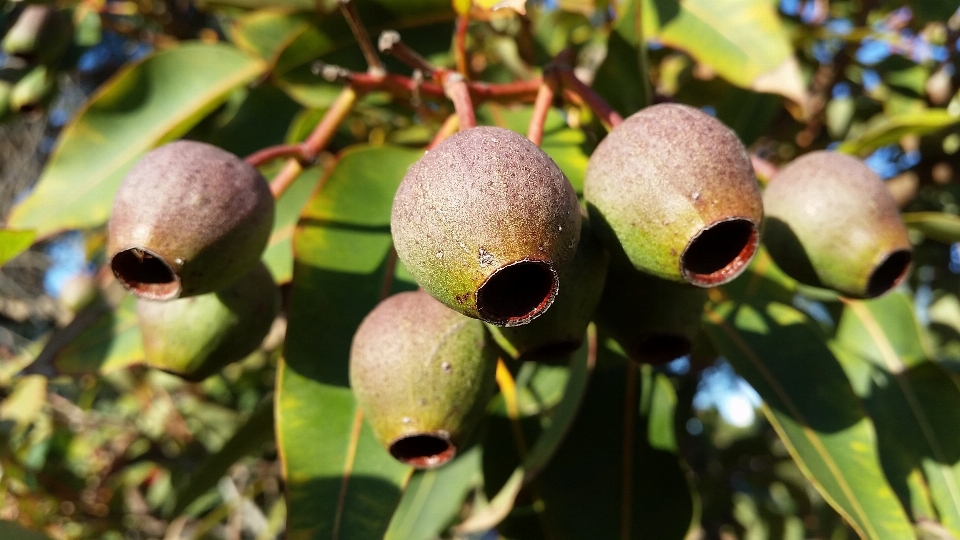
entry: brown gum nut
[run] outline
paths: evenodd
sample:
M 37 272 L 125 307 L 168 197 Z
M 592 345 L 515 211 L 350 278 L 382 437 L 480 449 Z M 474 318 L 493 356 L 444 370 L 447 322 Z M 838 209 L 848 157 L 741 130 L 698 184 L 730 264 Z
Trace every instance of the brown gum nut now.
M 661 104 L 646 108 L 628 118 L 603 140 L 591 156 L 585 178 L 584 193 L 592 221 L 608 250 L 629 259 L 635 268 L 667 280 L 684 281 L 702 287 L 710 287 L 726 283 L 741 274 L 756 252 L 763 213 L 760 193 L 748 154 L 736 135 L 718 120 L 694 108 L 676 104 Z
M 502 327 L 528 323 L 550 307 L 558 291 L 560 274 L 575 252 L 580 232 L 580 213 L 575 191 L 552 159 L 526 138 L 506 129 L 483 126 L 460 131 L 427 153 L 409 170 L 396 194 L 391 219 L 391 229 L 398 256 L 419 284 L 434 297 L 458 312 Z
M 112 270 L 119 281 L 129 290 L 141 298 L 156 300 L 168 300 L 212 292 L 229 286 L 257 264 L 271 232 L 274 216 L 274 201 L 266 181 L 257 170 L 236 156 L 212 145 L 193 141 L 178 141 L 160 147 L 146 154 L 128 173 L 117 192 L 109 225 L 108 254 Z

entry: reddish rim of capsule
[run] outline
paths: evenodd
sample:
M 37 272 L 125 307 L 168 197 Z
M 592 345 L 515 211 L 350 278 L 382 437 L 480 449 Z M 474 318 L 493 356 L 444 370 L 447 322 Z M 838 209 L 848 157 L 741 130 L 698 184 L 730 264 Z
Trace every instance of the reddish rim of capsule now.
M 419 468 L 433 468 L 444 464 L 453 458 L 456 454 L 456 446 L 450 441 L 448 433 L 441 431 L 409 434 L 397 438 L 389 445 L 389 451 L 394 458 L 406 464 Z
M 140 247 L 132 247 L 118 252 L 111 258 L 110 265 L 115 276 L 124 287 L 139 297 L 151 300 L 171 300 L 179 297 L 182 290 L 180 278 L 171 265 L 160 255 L 150 250 Z
M 747 218 L 735 217 L 716 222 L 701 229 L 689 242 L 680 257 L 681 274 L 687 282 L 700 287 L 713 287 L 729 282 L 741 274 L 752 259 L 756 252 L 759 244 L 759 234 L 757 225 Z
M 559 288 L 559 277 L 552 264 L 544 261 L 525 259 L 503 265 L 486 278 L 477 290 L 476 297 L 477 310 L 482 320 L 495 325 L 508 327 L 522 325 L 528 323 L 547 310 L 552 304 Z

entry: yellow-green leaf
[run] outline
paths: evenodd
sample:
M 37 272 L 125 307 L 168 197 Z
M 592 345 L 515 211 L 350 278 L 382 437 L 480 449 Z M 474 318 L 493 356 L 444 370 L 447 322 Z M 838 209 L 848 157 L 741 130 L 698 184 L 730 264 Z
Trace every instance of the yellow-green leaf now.
M 4 264 L 29 248 L 32 244 L 35 237 L 35 232 L 31 230 L 18 230 L 0 229 L 0 265 Z
M 880 115 L 870 122 L 869 126 L 856 136 L 841 143 L 837 149 L 838 151 L 856 155 L 864 155 L 876 149 L 886 145 L 896 143 L 903 137 L 907 135 L 924 135 L 937 132 L 943 129 L 960 123 L 960 115 L 949 112 L 945 109 L 932 108 L 917 112 L 910 112 L 891 116 L 885 115 Z
M 149 149 L 182 135 L 223 101 L 231 91 L 259 76 L 266 64 L 226 44 L 186 43 L 176 48 L 157 52 L 138 63 L 122 69 L 95 94 L 85 109 L 63 130 L 58 143 L 33 193 L 13 210 L 8 223 L 13 227 L 36 229 L 38 236 L 45 237 L 65 229 L 94 227 L 107 220 L 115 191 L 126 172 Z

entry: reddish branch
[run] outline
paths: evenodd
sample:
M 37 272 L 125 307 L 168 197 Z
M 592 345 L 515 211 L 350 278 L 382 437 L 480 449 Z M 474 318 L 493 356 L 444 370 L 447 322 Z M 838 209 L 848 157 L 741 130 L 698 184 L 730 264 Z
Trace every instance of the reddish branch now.
M 454 46 L 454 54 L 457 71 L 465 77 L 469 77 L 466 47 L 466 42 L 469 23 L 469 17 L 466 15 L 462 15 L 457 18 Z
M 372 43 L 365 27 L 357 12 L 355 4 L 350 0 L 338 0 L 340 9 L 360 47 L 363 55 L 368 65 L 369 72 L 374 73 L 381 74 L 386 72 L 382 63 Z
M 443 79 L 443 84 L 446 96 L 450 99 L 454 106 L 459 120 L 459 126 L 461 130 L 468 129 L 476 126 L 476 121 L 473 102 L 471 97 L 470 90 L 463 76 L 458 73 L 446 73 Z
M 572 69 L 567 66 L 558 66 L 558 74 L 565 87 L 580 96 L 583 100 L 608 128 L 612 129 L 621 124 L 623 120 L 621 116 L 598 94 L 591 88 L 577 78 Z
M 400 34 L 392 29 L 381 33 L 378 42 L 378 47 L 381 52 L 389 54 L 413 69 L 421 71 L 424 75 L 432 77 L 436 69 L 433 65 L 410 47 L 402 42 Z
M 528 139 L 538 146 L 542 143 L 546 119 L 555 97 L 554 81 L 552 76 L 547 75 L 542 82 L 537 94 L 533 107 L 533 111 L 529 125 L 527 135 Z

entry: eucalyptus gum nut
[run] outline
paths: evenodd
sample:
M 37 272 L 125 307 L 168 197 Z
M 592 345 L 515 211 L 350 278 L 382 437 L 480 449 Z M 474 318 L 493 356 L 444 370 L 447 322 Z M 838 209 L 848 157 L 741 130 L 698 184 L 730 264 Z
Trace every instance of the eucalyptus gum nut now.
M 3 39 L 0 47 L 7 54 L 19 56 L 31 62 L 50 64 L 58 60 L 68 47 L 73 36 L 73 27 L 69 14 L 50 5 L 33 4 L 25 7 Z
M 257 170 L 236 156 L 212 145 L 193 141 L 178 141 L 160 147 L 146 154 L 128 173 L 117 192 L 109 225 L 108 254 L 112 270 L 122 284 L 139 297 L 154 300 L 168 300 L 212 292 L 228 286 L 256 265 L 269 237 L 274 222 L 274 200 L 266 181 Z
M 378 440 L 401 462 L 420 468 L 431 468 L 444 464 L 455 456 L 481 418 L 495 388 L 496 350 L 482 322 L 464 316 L 448 308 L 422 290 L 397 294 L 386 299 L 367 315 L 354 336 L 350 356 L 350 383 L 358 403 Z
M 230 363 L 242 359 L 257 349 L 267 334 L 280 309 L 280 292 L 268 270 L 261 262 L 229 287 L 217 292 L 169 301 L 137 300 L 137 312 L 143 343 L 146 364 L 190 380 L 199 381 L 217 372 Z
M 541 316 L 526 325 L 511 327 L 499 327 L 488 324 L 488 329 L 499 346 L 514 358 L 520 360 L 548 359 L 575 351 L 582 343 L 587 327 L 593 316 L 601 297 L 607 273 L 609 257 L 606 251 L 589 229 L 588 222 L 583 220 L 580 237 L 575 255 L 560 277 L 560 290 L 551 308 Z
M 9 95 L 9 106 L 12 111 L 20 112 L 38 109 L 43 106 L 44 102 L 51 94 L 55 86 L 55 72 L 46 66 L 40 65 L 27 72 L 12 88 Z
M 396 193 L 391 218 L 391 229 L 397 254 L 420 286 L 446 305 L 461 313 L 502 327 L 527 324 L 550 307 L 558 291 L 560 273 L 573 256 L 579 238 L 581 217 L 575 191 L 552 159 L 523 136 L 505 129 L 483 126 L 464 130 L 443 141 L 411 167 Z
M 760 193 L 748 154 L 737 136 L 718 120 L 694 108 L 676 104 L 660 104 L 646 108 L 631 116 L 604 138 L 591 156 L 585 176 L 584 193 L 591 219 L 599 237 L 611 252 L 625 255 L 637 269 L 667 280 L 690 283 L 702 287 L 711 287 L 731 281 L 744 270 L 756 252 L 763 213 Z
M 630 358 L 644 363 L 661 364 L 690 353 L 701 326 L 702 313 L 707 300 L 707 289 L 661 279 L 635 269 L 626 261 L 611 263 L 603 293 L 595 319 L 598 328 L 617 341 Z
M 881 295 L 901 282 L 906 275 L 912 258 L 912 251 L 907 232 L 894 199 L 881 179 L 862 161 L 846 155 L 824 151 L 816 151 L 797 158 L 785 167 L 771 180 L 764 193 L 764 205 L 768 213 L 764 228 L 764 242 L 773 259 L 782 270 L 802 283 L 833 289 L 845 296 L 856 298 L 869 298 Z

